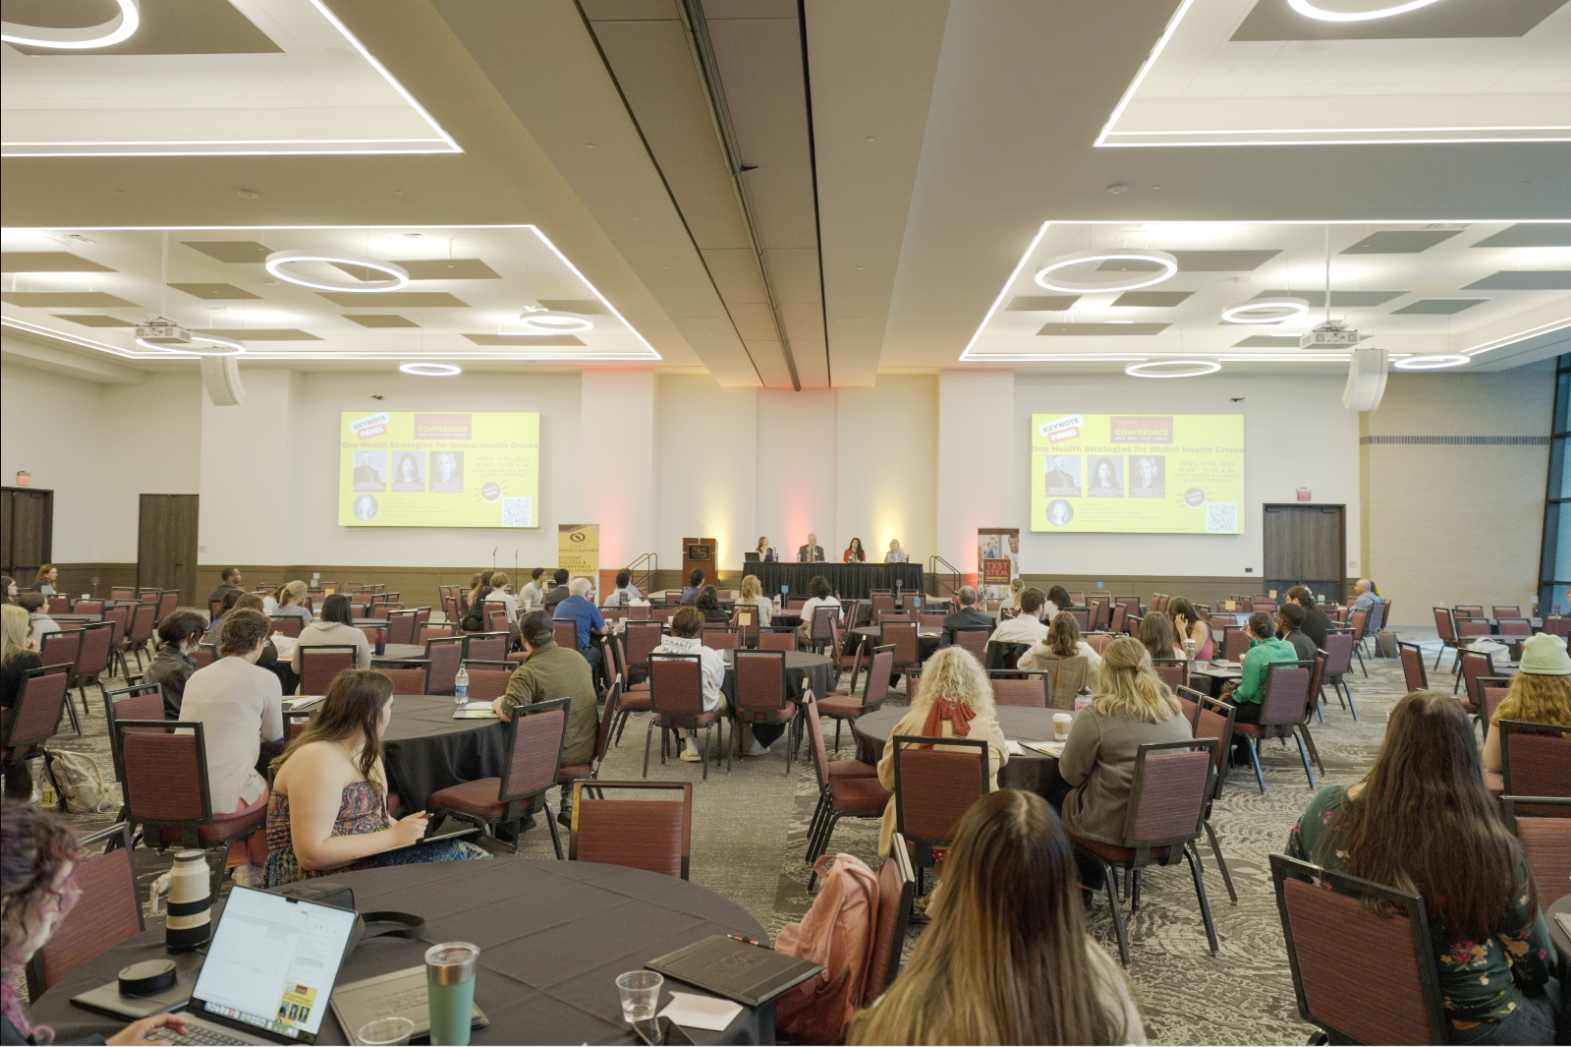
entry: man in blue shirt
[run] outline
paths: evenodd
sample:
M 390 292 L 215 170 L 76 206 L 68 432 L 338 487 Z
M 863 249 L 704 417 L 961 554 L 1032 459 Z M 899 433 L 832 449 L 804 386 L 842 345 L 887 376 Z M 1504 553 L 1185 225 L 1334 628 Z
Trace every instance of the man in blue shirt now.
M 1355 585 L 1354 592 L 1356 598 L 1352 609 L 1368 612 L 1378 603 L 1382 602 L 1374 584 L 1370 579 L 1359 579 Z
M 589 578 L 580 577 L 572 580 L 569 587 L 571 595 L 559 602 L 552 610 L 553 619 L 573 619 L 577 624 L 577 648 L 593 669 L 598 671 L 602 662 L 602 652 L 600 648 L 592 645 L 591 636 L 603 636 L 606 631 L 606 623 L 592 600 L 593 584 Z

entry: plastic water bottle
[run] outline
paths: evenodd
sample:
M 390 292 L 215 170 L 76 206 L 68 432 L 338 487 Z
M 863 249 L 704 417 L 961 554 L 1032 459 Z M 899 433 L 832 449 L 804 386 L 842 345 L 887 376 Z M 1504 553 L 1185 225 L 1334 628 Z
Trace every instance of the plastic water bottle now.
M 1092 702 L 1092 692 L 1088 686 L 1082 686 L 1077 693 L 1075 701 L 1074 711 L 1076 716 L 1086 707 Z
M 455 703 L 460 709 L 467 705 L 469 692 L 469 676 L 466 667 L 461 663 L 455 679 Z

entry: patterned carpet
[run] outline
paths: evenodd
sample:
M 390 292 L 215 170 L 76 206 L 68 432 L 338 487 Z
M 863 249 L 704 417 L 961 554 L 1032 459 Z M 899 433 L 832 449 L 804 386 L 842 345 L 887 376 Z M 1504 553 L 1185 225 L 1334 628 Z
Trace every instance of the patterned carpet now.
M 1235 770 L 1212 815 L 1240 900 L 1231 905 L 1208 846 L 1199 848 L 1222 951 L 1210 956 L 1187 865 L 1152 870 L 1142 876 L 1142 910 L 1128 922 L 1133 960 L 1129 970 L 1152 1043 L 1302 1044 L 1313 1030 L 1298 1019 L 1266 855 L 1281 849 L 1296 818 L 1311 796 L 1296 750 L 1272 742 L 1262 757 L 1268 791 L 1262 796 L 1250 772 Z M 738 762 L 733 774 L 712 767 L 710 781 L 696 785 L 691 879 L 747 907 L 772 936 L 805 913 L 810 904 L 802 855 L 818 788 L 811 766 L 797 761 L 787 777 L 783 753 Z M 1327 771 L 1320 783 L 1349 784 L 1363 775 L 1378 749 L 1389 709 L 1405 692 L 1398 662 L 1367 658 L 1368 678 L 1355 666 L 1349 678 L 1361 718 L 1357 722 L 1333 700 L 1325 721 L 1311 729 Z M 111 766 L 100 700 L 90 687 L 93 714 L 84 719 L 82 738 L 66 731 L 56 739 L 59 748 L 91 753 L 108 777 Z M 639 779 L 645 721 L 635 718 L 602 769 L 602 779 Z M 852 853 L 877 868 L 877 822 L 845 819 L 836 831 L 831 850 Z M 699 782 L 699 767 L 674 761 L 662 767 L 656 752 L 650 778 Z M 145 885 L 169 866 L 173 855 L 137 850 L 138 879 Z M 519 851 L 522 859 L 552 859 L 550 840 L 543 827 L 525 834 Z M 1098 900 L 1091 931 L 1116 955 L 1116 944 L 1105 900 Z M 110 814 L 70 816 L 85 832 L 111 824 L 117 804 L 108 803 Z M 1433 660 L 1437 640 L 1416 630 L 1403 630 L 1402 640 L 1424 640 Z M 1450 674 L 1431 673 L 1436 687 L 1450 682 Z M 898 705 L 905 699 L 896 691 L 889 700 Z M 851 756 L 848 732 L 842 757 Z

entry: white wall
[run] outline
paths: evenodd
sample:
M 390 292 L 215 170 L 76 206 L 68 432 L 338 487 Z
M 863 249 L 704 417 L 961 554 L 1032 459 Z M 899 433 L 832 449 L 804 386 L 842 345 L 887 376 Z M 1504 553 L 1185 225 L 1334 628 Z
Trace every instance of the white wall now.
M 757 391 L 750 388 L 723 388 L 707 376 L 662 375 L 656 379 L 654 497 L 650 504 L 655 520 L 655 546 L 637 552 L 656 551 L 663 570 L 680 570 L 683 537 L 709 537 L 719 540 L 719 564 L 728 569 L 740 563 L 744 552 L 753 548 L 759 535 L 756 499 L 760 446 L 781 448 L 774 435 L 760 433 Z
M 655 375 L 653 371 L 590 371 L 582 372 L 579 447 L 584 476 L 580 486 L 580 502 L 585 522 L 600 524 L 600 561 L 602 569 L 628 564 L 656 547 L 655 513 L 647 509 L 655 504 Z
M 937 442 L 937 553 L 964 574 L 978 572 L 976 534 L 979 527 L 1029 527 L 1027 503 L 1029 453 L 1028 422 L 1016 426 L 1010 419 L 1015 407 L 1015 373 L 1004 371 L 942 371 L 938 383 Z M 1035 574 L 1037 566 L 1023 562 L 1023 569 Z M 927 552 L 914 548 L 912 553 L 926 559 Z M 1020 551 L 1026 555 L 1025 538 Z
M 833 547 L 821 527 L 819 536 L 827 554 L 846 548 L 852 535 L 861 538 L 870 561 L 881 561 L 891 539 L 899 539 L 914 561 L 925 563 L 937 543 L 937 515 L 938 381 L 934 375 L 883 375 L 872 388 L 844 388 L 837 390 L 836 523 Z

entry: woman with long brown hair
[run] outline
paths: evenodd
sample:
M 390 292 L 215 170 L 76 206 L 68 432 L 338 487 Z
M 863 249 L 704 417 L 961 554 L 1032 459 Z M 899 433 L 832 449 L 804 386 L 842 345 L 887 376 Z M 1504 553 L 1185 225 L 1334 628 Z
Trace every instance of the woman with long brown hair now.
M 483 850 L 461 841 L 421 844 L 429 818 L 423 810 L 394 821 L 388 812 L 382 738 L 393 712 L 393 684 L 386 675 L 370 670 L 346 670 L 335 677 L 323 702 L 303 730 L 271 764 L 274 779 L 268 805 L 266 882 L 269 887 L 341 871 L 487 856 Z
M 1141 619 L 1138 631 L 1138 638 L 1151 658 L 1173 659 L 1175 650 L 1172 627 L 1166 615 L 1160 612 L 1150 611 Z
M 1086 934 L 1083 910 L 1076 896 L 1073 851 L 1067 835 L 1045 801 L 1033 793 L 1006 789 L 992 792 L 975 803 L 960 821 L 941 885 L 931 895 L 926 911 L 931 921 L 908 964 L 888 991 L 872 1006 L 853 1017 L 846 1042 L 853 1044 L 1145 1044 L 1141 1019 L 1122 969 Z
M 1505 827 L 1483 782 L 1472 723 L 1453 695 L 1424 690 L 1408 694 L 1392 709 L 1380 753 L 1366 778 L 1350 786 L 1326 786 L 1317 793 L 1291 833 L 1286 850 L 1290 856 L 1422 896 L 1437 947 L 1440 987 L 1456 1043 L 1547 1044 L 1554 1042 L 1554 1007 L 1547 994 L 1555 953 L 1538 903 L 1537 888 L 1517 840 Z

